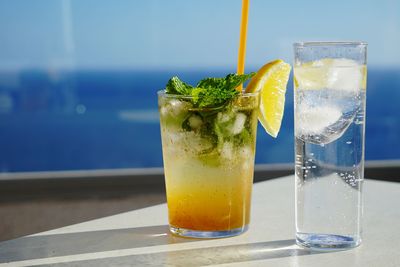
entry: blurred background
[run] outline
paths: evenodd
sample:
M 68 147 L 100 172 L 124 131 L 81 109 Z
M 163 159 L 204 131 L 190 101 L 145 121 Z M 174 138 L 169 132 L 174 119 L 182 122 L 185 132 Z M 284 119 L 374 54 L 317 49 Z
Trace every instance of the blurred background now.
M 154 0 L 140 1 L 48 0 L 27 1 L 19 0 L 0 0 L 0 172 L 19 172 L 161 167 L 162 163 L 156 92 L 163 88 L 173 74 L 193 84 L 205 76 L 223 76 L 236 70 L 241 8 L 241 1 L 224 0 L 214 1 Z M 372 1 L 271 1 L 253 0 L 250 7 L 246 71 L 255 71 L 265 63 L 276 58 L 281 58 L 288 62 L 293 60 L 292 44 L 297 41 L 324 40 L 358 40 L 368 42 L 368 75 L 366 141 L 366 160 L 400 159 L 400 145 L 400 111 L 397 104 L 400 99 L 400 15 L 400 2 L 392 0 Z M 256 163 L 293 163 L 293 85 L 289 81 L 284 121 L 278 138 L 274 140 L 259 126 Z
M 161 145 L 156 92 L 164 87 L 170 77 L 176 75 L 186 82 L 195 84 L 200 79 L 209 76 L 222 76 L 236 71 L 241 9 L 241 0 L 196 1 L 176 0 L 117 1 L 107 0 L 0 0 L 0 219 L 0 240 L 8 239 L 125 211 L 165 202 L 163 178 Z M 398 180 L 398 171 L 400 156 L 400 12 L 400 1 L 393 0 L 281 1 L 251 0 L 248 29 L 246 72 L 255 71 L 268 61 L 279 58 L 291 63 L 293 59 L 293 43 L 299 41 L 368 41 L 368 69 L 366 135 L 366 158 L 369 163 L 376 160 L 382 161 L 385 169 L 394 162 L 398 169 L 392 169 L 392 177 Z M 257 143 L 255 180 L 266 179 L 292 173 L 294 156 L 293 131 L 293 87 L 291 78 L 288 87 L 283 124 L 277 140 L 271 137 L 259 126 Z M 366 177 L 389 178 L 388 173 L 378 168 L 375 177 L 367 168 Z M 284 172 L 274 172 L 281 165 L 285 165 Z

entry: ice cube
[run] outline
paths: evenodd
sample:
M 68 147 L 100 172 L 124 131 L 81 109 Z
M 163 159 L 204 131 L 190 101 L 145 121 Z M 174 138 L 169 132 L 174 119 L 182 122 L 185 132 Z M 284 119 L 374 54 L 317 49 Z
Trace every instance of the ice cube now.
M 176 148 L 177 151 L 181 151 L 179 153 L 184 150 L 185 151 L 194 154 L 198 155 L 197 154 L 209 149 L 213 147 L 213 146 L 209 139 L 201 137 L 201 135 L 197 133 L 193 132 L 182 132 L 178 133 L 168 133 L 167 139 L 168 137 L 172 146 Z
M 225 159 L 232 160 L 233 158 L 233 144 L 229 142 L 224 142 L 221 149 L 221 156 L 225 158 Z
M 165 131 L 165 140 L 169 143 L 167 144 L 177 145 L 182 140 L 184 136 L 183 133 L 172 131 Z
M 192 115 L 189 119 L 189 125 L 191 128 L 192 129 L 197 129 L 201 126 L 203 122 L 200 116 L 196 115 Z
M 242 132 L 247 116 L 245 114 L 241 113 L 237 113 L 235 120 L 233 124 L 230 129 L 232 134 L 235 135 L 236 135 Z
M 178 154 L 180 153 L 180 149 L 184 135 L 185 134 L 173 131 L 164 131 L 163 138 L 163 149 L 167 151 L 168 151 L 168 153 Z
M 162 116 L 163 116 L 167 115 L 168 111 L 168 108 L 166 106 L 162 106 L 160 109 L 160 112 Z
M 212 145 L 209 139 L 201 137 L 201 135 L 197 133 L 193 132 L 186 132 L 185 134 L 186 136 L 185 141 L 185 145 L 186 145 L 188 150 L 192 150 L 195 154 L 202 152 L 202 151 L 210 149 L 212 146 Z
M 296 119 L 297 130 L 304 135 L 316 134 L 323 133 L 324 129 L 338 121 L 341 117 L 342 113 L 338 107 L 332 106 L 318 106 L 314 107 L 303 104 L 298 107 Z
M 353 60 L 342 58 L 326 58 L 324 59 L 315 61 L 298 66 L 295 66 L 294 71 L 295 81 L 296 87 L 303 89 L 314 90 L 326 88 L 330 89 L 352 91 L 358 91 L 363 85 L 363 78 L 364 66 L 359 64 Z
M 316 107 L 309 107 L 296 116 L 296 136 L 304 141 L 323 146 L 340 138 L 346 131 L 354 119 L 354 112 L 349 112 L 343 113 L 338 107 L 328 106 L 320 106 Z
M 352 91 L 356 91 L 360 89 L 362 85 L 362 69 L 360 65 L 356 62 L 352 60 L 346 59 L 334 59 L 330 65 L 327 74 L 327 88 L 331 89 L 340 90 Z
M 227 122 L 232 119 L 232 113 L 229 113 L 219 112 L 217 116 L 217 119 L 219 123 L 223 123 Z
M 182 113 L 187 111 L 191 106 L 191 104 L 187 102 L 184 101 L 180 101 L 176 99 L 173 99 L 169 101 L 168 110 L 169 113 L 174 116 L 178 116 Z

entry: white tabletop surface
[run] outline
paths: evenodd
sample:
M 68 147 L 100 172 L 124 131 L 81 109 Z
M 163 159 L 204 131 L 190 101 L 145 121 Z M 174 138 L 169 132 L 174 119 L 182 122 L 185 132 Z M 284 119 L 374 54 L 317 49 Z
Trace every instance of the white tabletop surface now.
M 174 237 L 168 233 L 166 204 L 158 205 L 99 219 L 0 243 L 0 266 L 156 266 L 272 266 L 276 267 L 285 266 L 400 266 L 400 209 L 398 205 L 400 197 L 400 183 L 395 183 L 366 180 L 364 190 L 364 232 L 362 246 L 351 250 L 325 253 L 309 251 L 296 246 L 294 242 L 294 177 L 290 176 L 255 184 L 253 194 L 251 226 L 246 233 L 236 237 L 210 240 L 199 240 Z

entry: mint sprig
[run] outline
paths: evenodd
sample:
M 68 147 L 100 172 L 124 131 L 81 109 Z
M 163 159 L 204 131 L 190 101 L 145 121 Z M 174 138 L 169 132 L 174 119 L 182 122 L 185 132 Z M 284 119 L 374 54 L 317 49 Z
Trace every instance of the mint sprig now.
M 204 108 L 217 107 L 226 103 L 240 93 L 235 89 L 241 84 L 255 75 L 254 73 L 240 75 L 234 74 L 229 74 L 224 78 L 207 78 L 203 79 L 194 87 L 181 81 L 178 77 L 174 76 L 168 82 L 166 88 L 166 94 L 175 94 L 187 96 L 192 96 L 193 98 L 192 102 L 195 107 Z

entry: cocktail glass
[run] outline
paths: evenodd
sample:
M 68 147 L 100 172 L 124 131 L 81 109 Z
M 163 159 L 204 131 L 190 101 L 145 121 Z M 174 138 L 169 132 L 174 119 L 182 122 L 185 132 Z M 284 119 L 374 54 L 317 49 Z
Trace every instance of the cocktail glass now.
M 194 108 L 190 96 L 175 95 L 167 94 L 163 91 L 159 91 L 158 96 L 164 168 L 170 229 L 172 233 L 182 236 L 201 238 L 217 238 L 237 235 L 245 231 L 248 227 L 250 216 L 250 208 L 253 179 L 259 95 L 258 93 L 241 94 L 233 100 L 218 107 L 208 108 Z

